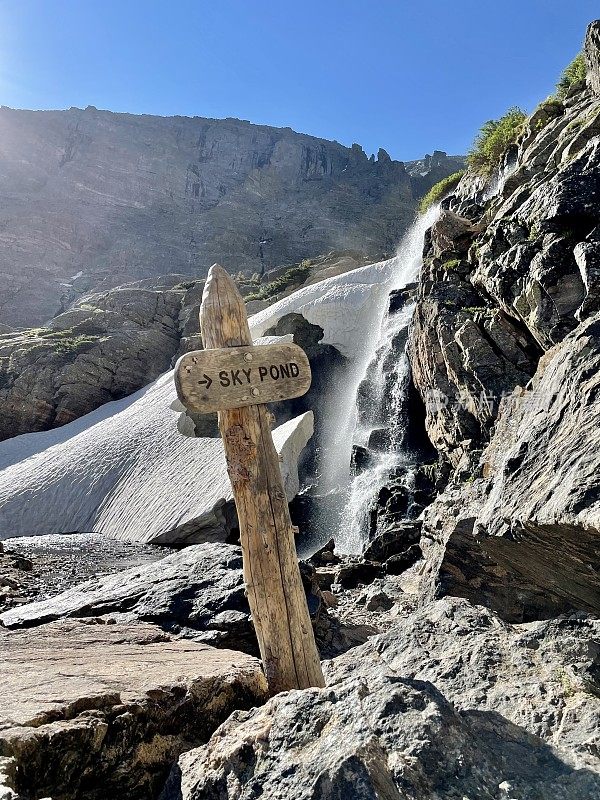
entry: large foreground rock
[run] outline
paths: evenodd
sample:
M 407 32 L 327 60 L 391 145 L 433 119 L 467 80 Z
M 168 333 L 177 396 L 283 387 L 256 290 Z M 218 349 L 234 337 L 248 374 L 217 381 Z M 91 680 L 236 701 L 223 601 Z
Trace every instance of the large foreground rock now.
M 0 630 L 0 655 L 3 665 L 3 679 L 0 688 L 0 792 L 3 797 L 50 797 L 62 800 L 107 800 L 124 796 L 146 800 L 156 796 L 171 762 L 184 750 L 206 739 L 234 708 L 249 707 L 265 699 L 266 686 L 258 661 L 246 655 L 184 640 L 175 641 L 155 627 L 141 623 L 125 625 L 87 624 L 77 621 L 62 621 L 45 626 L 42 631 L 9 632 Z
M 189 438 L 177 432 L 177 415 L 169 408 L 176 397 L 172 373 L 166 373 L 152 385 L 123 400 L 105 405 L 88 415 L 58 429 L 16 437 L 0 444 L 0 491 L 0 539 L 25 535 L 95 531 L 120 540 L 173 544 L 225 539 L 233 534 L 236 522 L 221 439 Z M 298 492 L 297 458 L 313 432 L 312 412 L 307 412 L 274 430 L 275 445 L 282 457 L 282 472 L 289 500 Z
M 486 798 L 497 800 L 587 800 L 600 792 L 599 726 L 600 722 L 598 622 L 580 617 L 514 628 L 499 621 L 494 615 L 462 600 L 446 599 L 410 616 L 389 632 L 330 664 L 327 689 L 280 694 L 258 710 L 235 713 L 213 736 L 206 746 L 182 756 L 164 797 L 188 800 L 248 800 L 259 796 L 265 800 L 344 800 L 350 797 L 362 800 L 458 800 Z

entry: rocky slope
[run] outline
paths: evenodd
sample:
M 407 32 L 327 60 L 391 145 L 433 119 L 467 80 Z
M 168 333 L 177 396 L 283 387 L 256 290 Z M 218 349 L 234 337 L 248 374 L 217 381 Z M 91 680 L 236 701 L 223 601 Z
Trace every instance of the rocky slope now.
M 411 346 L 414 380 L 426 404 L 426 429 L 447 471 L 454 471 L 448 489 L 427 512 L 421 545 L 426 559 L 421 574 L 424 597 L 458 594 L 489 605 L 509 620 L 537 619 L 572 610 L 600 611 L 600 585 L 598 577 L 599 504 L 597 369 L 600 328 L 598 268 L 600 205 L 600 96 L 598 92 L 598 23 L 591 24 L 586 41 L 587 84 L 573 86 L 564 100 L 542 104 L 528 120 L 516 145 L 507 153 L 496 190 L 468 173 L 452 196 L 444 200 L 441 215 L 428 237 Z
M 337 249 L 354 249 L 375 259 L 393 251 L 394 245 L 414 214 L 416 200 L 443 174 L 453 173 L 462 160 L 436 153 L 422 164 L 408 165 L 392 160 L 383 149 L 372 159 L 356 144 L 350 148 L 310 136 L 233 119 L 222 120 L 118 114 L 93 108 L 34 112 L 1 107 L 0 112 L 0 186 L 0 276 L 3 286 L 0 322 L 15 326 L 41 325 L 83 293 L 172 272 L 202 277 L 212 263 L 219 261 L 249 274 Z
M 594 689 L 598 687 L 594 640 L 598 635 L 598 622 L 579 618 L 519 627 L 506 626 L 490 613 L 457 599 L 446 599 L 406 617 L 391 630 L 326 666 L 328 688 L 280 694 L 261 708 L 233 714 L 204 747 L 182 756 L 164 793 L 162 800 L 249 800 L 258 796 L 267 800 L 344 800 L 350 796 L 364 800 L 429 800 L 435 798 L 539 800 L 547 798 L 582 800 L 596 796 L 600 790 L 597 753 L 600 704 Z
M 0 423 L 0 439 L 63 425 L 88 413 L 104 403 L 126 397 L 155 379 L 169 368 L 188 327 L 188 306 L 197 306 L 202 289 L 201 282 L 197 289 L 166 289 L 123 288 L 91 295 L 68 311 L 54 318 L 46 328 L 17 331 L 0 335 L 0 404 L 3 412 Z M 195 319 L 191 326 L 197 334 L 197 323 Z

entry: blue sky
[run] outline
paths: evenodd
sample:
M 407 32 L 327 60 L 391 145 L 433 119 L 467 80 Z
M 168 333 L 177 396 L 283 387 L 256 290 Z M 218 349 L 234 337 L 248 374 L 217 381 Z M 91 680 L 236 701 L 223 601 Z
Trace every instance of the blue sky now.
M 369 154 L 383 146 L 394 158 L 411 159 L 437 148 L 453 153 L 466 151 L 479 125 L 514 104 L 529 110 L 551 92 L 562 69 L 579 50 L 587 23 L 600 15 L 598 0 L 502 0 L 421 0 L 417 2 L 382 0 L 125 0 L 0 0 L 0 103 L 15 107 L 41 109 L 91 105 L 110 110 L 167 115 L 230 116 L 293 129 L 350 144 L 358 141 Z

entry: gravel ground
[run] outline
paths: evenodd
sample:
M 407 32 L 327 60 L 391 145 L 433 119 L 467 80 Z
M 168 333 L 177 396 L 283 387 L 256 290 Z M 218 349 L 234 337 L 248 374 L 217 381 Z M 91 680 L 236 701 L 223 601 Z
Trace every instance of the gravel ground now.
M 45 599 L 91 577 L 108 574 L 157 560 L 173 551 L 168 548 L 109 540 L 97 534 L 88 534 L 50 535 L 7 539 L 0 543 L 0 612 L 19 604 Z

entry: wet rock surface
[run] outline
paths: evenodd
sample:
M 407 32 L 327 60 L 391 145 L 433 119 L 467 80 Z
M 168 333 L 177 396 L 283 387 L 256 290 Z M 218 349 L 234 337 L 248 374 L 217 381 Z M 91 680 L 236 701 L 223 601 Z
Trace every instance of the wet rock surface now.
M 90 577 L 94 578 L 120 571 L 130 566 L 140 566 L 163 558 L 170 552 L 167 548 L 139 545 L 109 540 L 94 534 L 74 534 L 65 536 L 23 537 L 16 540 L 7 540 L 0 544 L 0 613 L 12 607 L 46 599 Z

